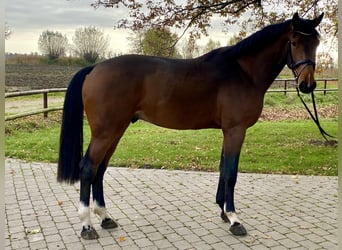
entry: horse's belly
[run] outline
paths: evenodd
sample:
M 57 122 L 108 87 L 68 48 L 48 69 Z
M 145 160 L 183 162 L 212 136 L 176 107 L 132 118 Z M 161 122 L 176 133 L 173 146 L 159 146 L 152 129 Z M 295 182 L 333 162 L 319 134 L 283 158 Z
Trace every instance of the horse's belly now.
M 214 117 L 212 112 L 205 112 L 197 110 L 193 110 L 183 107 L 185 108 L 177 108 L 175 109 L 165 108 L 152 111 L 144 110 L 138 110 L 135 114 L 135 119 L 140 119 L 159 126 L 172 129 L 178 129 L 182 130 L 187 129 L 192 129 L 215 128 L 219 128 L 220 126 L 218 121 Z

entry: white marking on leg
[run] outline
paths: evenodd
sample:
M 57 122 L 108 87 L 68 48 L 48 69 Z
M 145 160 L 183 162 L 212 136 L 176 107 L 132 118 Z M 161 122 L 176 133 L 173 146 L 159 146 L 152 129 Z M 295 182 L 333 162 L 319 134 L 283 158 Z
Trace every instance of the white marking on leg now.
M 230 222 L 230 224 L 231 226 L 235 224 L 236 223 L 237 223 L 241 224 L 240 220 L 238 218 L 236 213 L 234 212 L 227 212 L 226 207 L 226 203 L 224 203 L 224 209 L 225 213 L 228 218 Z
M 107 218 L 111 218 L 108 215 L 105 207 L 99 205 L 95 199 L 94 204 L 94 210 L 93 210 L 96 215 L 98 215 L 101 219 L 102 220 L 106 219 Z
M 80 202 L 78 213 L 83 227 L 88 228 L 88 226 L 92 226 L 90 216 L 90 210 L 89 206 L 87 206 L 82 202 Z

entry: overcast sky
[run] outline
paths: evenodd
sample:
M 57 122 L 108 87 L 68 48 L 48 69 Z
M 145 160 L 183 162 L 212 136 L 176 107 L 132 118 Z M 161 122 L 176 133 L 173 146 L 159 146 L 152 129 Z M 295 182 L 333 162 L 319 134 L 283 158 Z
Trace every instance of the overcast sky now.
M 90 6 L 93 0 L 36 0 L 32 1 L 22 0 L 7 0 L 5 3 L 5 20 L 12 33 L 9 39 L 5 41 L 6 48 L 6 52 L 14 52 L 23 53 L 38 52 L 38 39 L 40 34 L 47 29 L 61 32 L 67 35 L 70 43 L 75 30 L 80 27 L 94 25 L 104 31 L 105 34 L 108 35 L 111 41 L 111 50 L 114 52 L 124 52 L 128 49 L 126 37 L 129 31 L 113 29 L 114 24 L 120 17 L 125 15 L 123 9 L 101 8 L 96 10 Z
M 122 17 L 128 16 L 125 8 L 104 8 L 94 9 L 89 5 L 96 0 L 35 0 L 31 1 L 25 0 L 5 0 L 5 20 L 12 33 L 10 37 L 5 43 L 5 51 L 15 53 L 25 53 L 38 52 L 38 39 L 40 34 L 47 29 L 61 32 L 67 36 L 70 44 L 72 42 L 72 38 L 76 29 L 82 27 L 94 25 L 108 35 L 110 40 L 110 46 L 109 50 L 113 53 L 128 53 L 129 49 L 129 43 L 127 39 L 129 32 L 128 30 L 120 30 L 114 29 L 114 24 Z M 222 19 L 218 18 L 214 18 L 213 25 L 213 29 L 209 30 L 211 39 L 215 41 L 220 41 L 222 46 L 226 45 L 229 39 L 229 35 L 222 32 Z M 205 37 L 197 43 L 203 46 L 209 38 Z
M 129 30 L 117 30 L 113 28 L 115 23 L 122 17 L 127 15 L 126 10 L 122 8 L 121 9 L 105 8 L 94 9 L 89 5 L 95 1 L 93 0 L 36 0 L 32 1 L 22 0 L 7 0 L 5 3 L 5 20 L 12 33 L 10 37 L 5 43 L 6 52 L 29 53 L 34 52 L 38 52 L 38 39 L 40 34 L 47 29 L 61 32 L 67 36 L 71 44 L 72 38 L 76 29 L 82 27 L 94 25 L 104 31 L 105 34 L 109 36 L 110 40 L 110 50 L 115 53 L 125 53 L 129 50 L 127 38 L 129 34 Z M 222 45 L 226 45 L 227 35 L 221 32 L 222 25 L 217 30 L 217 32 L 211 31 L 211 38 L 216 41 L 220 41 Z M 208 38 L 203 38 L 202 45 L 206 42 Z

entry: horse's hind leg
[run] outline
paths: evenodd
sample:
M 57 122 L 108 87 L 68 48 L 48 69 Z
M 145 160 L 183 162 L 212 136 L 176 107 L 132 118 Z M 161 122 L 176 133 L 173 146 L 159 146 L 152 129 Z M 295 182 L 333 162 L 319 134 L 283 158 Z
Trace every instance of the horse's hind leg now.
M 99 238 L 98 234 L 92 226 L 90 215 L 90 209 L 89 205 L 90 201 L 90 195 L 91 185 L 94 179 L 94 165 L 89 156 L 90 146 L 80 164 L 80 202 L 78 214 L 82 224 L 82 228 L 81 237 L 84 239 L 95 239 Z
M 80 176 L 81 185 L 80 186 L 80 199 L 79 216 L 82 223 L 82 230 L 81 235 L 83 239 L 96 239 L 99 237 L 96 231 L 92 226 L 90 218 L 90 207 L 89 209 L 91 186 L 95 187 L 95 195 L 96 195 L 101 207 L 102 202 L 104 206 L 103 189 L 103 176 L 108 162 L 106 158 L 113 146 L 113 142 L 118 142 L 129 123 L 127 121 L 127 126 L 121 127 L 118 129 L 102 129 L 103 132 L 107 130 L 107 133 L 95 133 L 92 129 L 92 136 L 90 144 L 86 154 L 81 163 Z M 108 133 L 109 130 L 112 133 Z M 105 217 L 108 215 L 102 215 Z
M 101 227 L 105 229 L 108 229 L 115 228 L 118 226 L 116 222 L 107 214 L 107 210 L 106 210 L 104 197 L 103 186 L 103 180 L 104 174 L 108 165 L 110 158 L 115 150 L 118 142 L 116 141 L 112 146 L 112 147 L 108 152 L 105 158 L 102 163 L 101 163 L 98 171 L 94 181 L 92 185 L 93 198 L 94 202 L 94 213 L 98 215 L 100 217 L 101 221 Z

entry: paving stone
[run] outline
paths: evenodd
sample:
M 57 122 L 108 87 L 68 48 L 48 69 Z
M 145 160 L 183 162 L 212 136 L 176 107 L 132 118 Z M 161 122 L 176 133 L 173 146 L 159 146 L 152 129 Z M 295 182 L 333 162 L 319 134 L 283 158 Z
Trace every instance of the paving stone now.
M 140 239 L 135 240 L 135 242 L 138 246 L 142 248 L 145 247 L 149 246 L 153 246 L 152 240 L 151 242 L 148 238 L 142 238 Z
M 271 249 L 274 250 L 286 250 L 290 249 L 290 248 L 283 246 L 277 246 Z
M 305 237 L 299 234 L 295 233 L 290 233 L 286 235 L 287 238 L 293 241 L 297 242 L 305 240 Z
M 316 243 L 320 243 L 325 241 L 325 240 L 322 236 L 315 234 L 311 233 L 313 234 L 307 235 L 307 239 L 312 242 Z
M 82 250 L 84 249 L 84 245 L 80 242 L 72 242 L 70 243 L 66 243 L 65 246 L 66 249 L 78 250 Z
M 47 243 L 47 249 L 52 250 L 60 250 L 65 249 L 65 247 L 64 243 L 60 241 L 60 242 Z
M 169 240 L 171 242 L 175 242 L 184 240 L 183 239 L 183 237 L 176 233 L 173 233 L 165 235 L 165 238 Z
M 289 238 L 285 239 L 279 240 L 279 243 L 284 246 L 291 249 L 297 247 L 301 246 L 296 242 L 292 240 Z
M 191 234 L 185 235 L 183 237 L 187 242 L 192 243 L 198 242 L 202 242 L 201 238 L 196 235 L 192 233 Z
M 217 237 L 215 235 L 209 234 L 211 235 L 206 235 L 200 238 L 203 240 L 208 244 L 210 245 L 216 243 L 220 242 L 221 240 Z
M 320 245 L 322 249 L 326 249 L 337 250 L 337 244 L 330 242 L 325 242 L 318 244 Z
M 152 241 L 154 241 L 164 239 L 164 236 L 159 232 L 150 232 L 152 233 L 147 233 L 146 236 Z
M 322 245 L 321 247 L 320 245 L 313 242 L 309 240 L 307 240 L 299 242 L 299 244 L 307 248 L 308 249 L 313 250 L 318 249 L 322 249 Z
M 30 242 L 29 245 L 30 249 L 48 249 L 47 246 L 46 242 L 43 240 L 38 241 Z
M 215 203 L 215 195 L 219 173 L 115 168 L 108 168 L 104 181 L 105 194 L 108 213 L 118 221 L 119 228 L 107 230 L 101 228 L 97 217 L 92 213 L 91 218 L 100 236 L 98 240 L 86 241 L 80 238 L 81 227 L 78 216 L 79 184 L 71 185 L 56 183 L 56 164 L 32 163 L 6 158 L 5 165 L 5 216 L 5 249 L 69 249 L 73 250 L 84 249 L 129 249 L 250 249 L 337 249 L 337 177 L 298 176 L 295 182 L 291 176 L 281 175 L 239 174 L 235 195 L 237 212 L 248 231 L 247 237 L 235 237 L 229 231 L 229 225 L 223 222 L 219 216 L 220 210 Z
M 182 250 L 187 249 L 191 249 L 191 244 L 189 242 L 183 241 L 175 241 L 177 242 L 172 242 L 172 243 L 176 248 L 177 249 Z
M 174 248 L 174 247 L 167 239 L 162 239 L 154 241 L 154 244 L 158 247 L 156 248 L 160 249 Z

